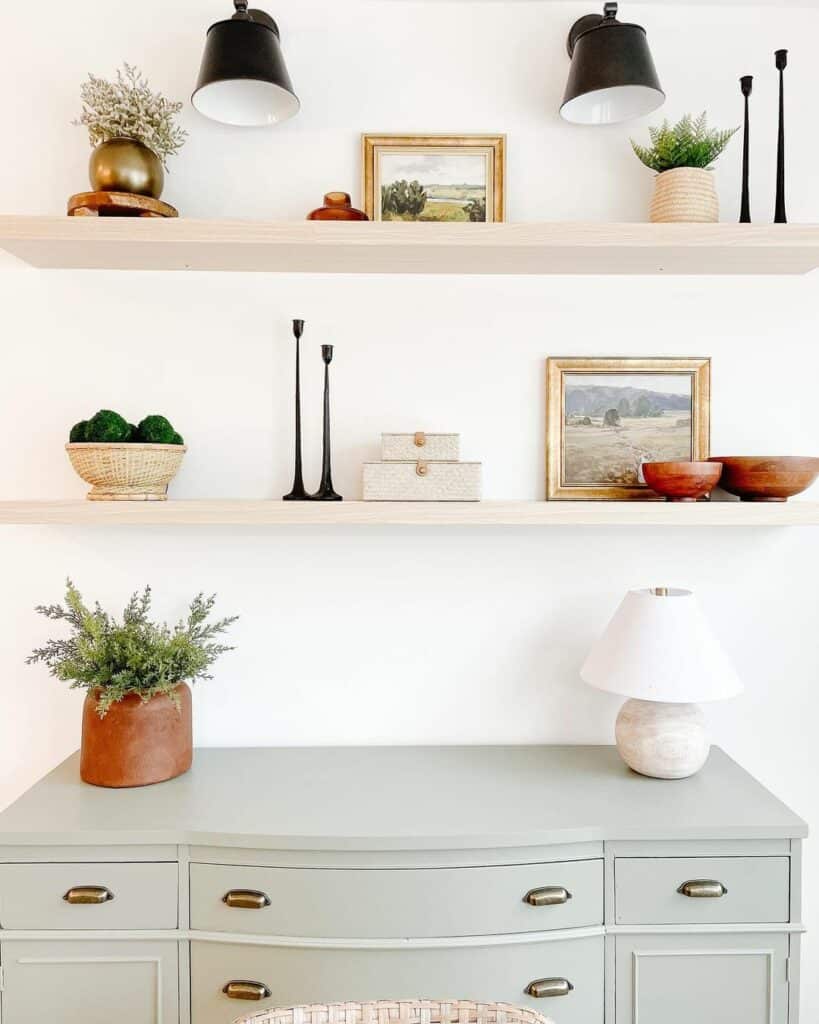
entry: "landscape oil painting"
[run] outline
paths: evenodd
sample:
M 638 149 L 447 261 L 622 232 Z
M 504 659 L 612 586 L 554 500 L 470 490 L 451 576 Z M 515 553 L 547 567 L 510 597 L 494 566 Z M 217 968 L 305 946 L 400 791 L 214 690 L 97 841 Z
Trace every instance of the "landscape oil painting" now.
M 372 220 L 406 222 L 488 223 L 503 220 L 503 136 L 377 136 L 365 135 L 363 139 L 365 210 Z
M 646 487 L 641 468 L 645 462 L 698 460 L 708 457 L 708 433 L 710 388 L 708 360 L 563 359 L 549 361 L 549 498 L 637 499 L 655 497 Z

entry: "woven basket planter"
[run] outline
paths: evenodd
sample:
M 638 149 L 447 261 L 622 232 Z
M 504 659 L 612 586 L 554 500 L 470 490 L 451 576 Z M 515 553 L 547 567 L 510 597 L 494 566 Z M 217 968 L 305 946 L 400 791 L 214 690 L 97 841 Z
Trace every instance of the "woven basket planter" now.
M 73 468 L 84 481 L 92 486 L 87 495 L 87 500 L 106 501 L 128 500 L 149 501 L 166 501 L 168 484 L 178 471 L 187 448 L 183 445 L 142 444 L 138 443 L 67 443 L 66 449 Z
M 704 223 L 717 222 L 719 218 L 719 205 L 712 172 L 698 168 L 681 167 L 663 172 L 656 177 L 654 194 L 650 208 L 650 222 L 655 223 Z
M 233 1024 L 554 1024 L 549 1019 L 535 1011 L 505 1003 L 480 1003 L 464 1000 L 449 1001 L 417 1000 L 353 1002 L 305 1005 L 287 1008 L 275 1008 L 237 1019 Z

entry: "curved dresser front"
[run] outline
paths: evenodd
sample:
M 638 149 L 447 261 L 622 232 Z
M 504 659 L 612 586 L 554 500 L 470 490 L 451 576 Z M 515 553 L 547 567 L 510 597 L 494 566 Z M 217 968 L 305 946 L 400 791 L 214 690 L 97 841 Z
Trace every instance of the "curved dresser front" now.
M 530 1005 L 561 1024 L 796 1024 L 798 1018 L 799 870 L 804 823 L 717 749 L 700 777 L 669 784 L 633 776 L 607 747 L 289 749 L 285 750 L 199 750 L 191 774 L 145 790 L 108 791 L 82 785 L 71 758 L 0 816 L 0 1003 L 3 1024 L 32 1024 L 50 1019 L 79 1024 L 222 1024 L 270 1005 L 399 998 L 473 999 Z

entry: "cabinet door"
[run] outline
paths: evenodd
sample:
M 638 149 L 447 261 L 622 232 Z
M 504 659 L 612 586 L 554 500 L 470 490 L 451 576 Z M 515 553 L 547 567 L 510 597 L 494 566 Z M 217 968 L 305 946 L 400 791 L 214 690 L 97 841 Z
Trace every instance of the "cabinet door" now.
M 616 1000 L 617 1024 L 782 1024 L 788 1020 L 787 935 L 752 934 L 630 935 L 616 939 Z
M 178 944 L 173 941 L 54 941 L 10 942 L 0 944 L 4 976 L 2 999 L 2 1024 L 42 1024 L 46 1021 L 58 1021 L 62 1024 L 173 1024 L 178 1021 Z

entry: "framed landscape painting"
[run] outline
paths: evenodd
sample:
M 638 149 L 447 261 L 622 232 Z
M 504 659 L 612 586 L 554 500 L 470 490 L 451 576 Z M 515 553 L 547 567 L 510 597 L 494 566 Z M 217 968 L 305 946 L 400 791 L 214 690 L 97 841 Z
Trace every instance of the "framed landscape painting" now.
M 364 209 L 372 221 L 389 221 L 487 223 L 504 221 L 505 135 L 438 135 L 412 136 L 367 134 L 362 137 Z
M 623 500 L 658 499 L 643 481 L 642 466 L 644 462 L 704 460 L 709 457 L 710 433 L 710 360 L 706 358 L 617 358 L 550 358 L 547 362 L 547 498 L 575 500 Z

